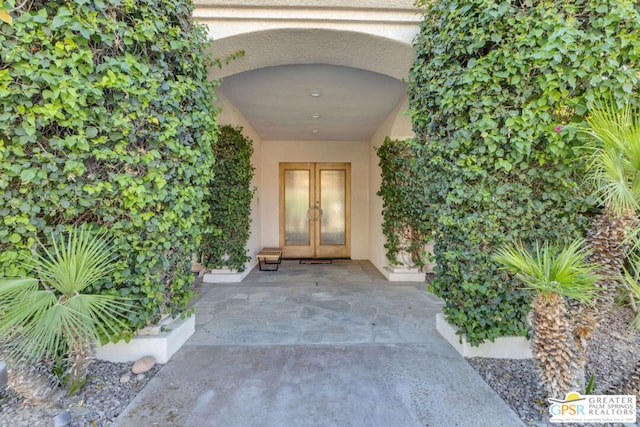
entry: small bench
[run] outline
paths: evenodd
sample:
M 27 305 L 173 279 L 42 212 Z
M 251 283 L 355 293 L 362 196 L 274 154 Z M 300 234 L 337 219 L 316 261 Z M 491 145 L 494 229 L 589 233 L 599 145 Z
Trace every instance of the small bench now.
M 277 271 L 280 264 L 282 260 L 283 248 L 272 247 L 270 248 L 264 248 L 259 251 L 256 255 L 259 262 L 259 271 Z M 267 265 L 276 266 L 274 267 L 266 268 Z

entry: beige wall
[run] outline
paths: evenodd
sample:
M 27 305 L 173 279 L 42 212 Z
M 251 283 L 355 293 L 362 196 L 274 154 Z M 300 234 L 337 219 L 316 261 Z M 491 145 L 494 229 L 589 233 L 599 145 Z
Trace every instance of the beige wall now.
M 408 111 L 408 98 L 405 98 L 381 125 L 370 141 L 368 152 L 369 154 L 369 170 L 370 174 L 369 179 L 370 191 L 369 218 L 369 241 L 370 243 L 368 259 L 381 271 L 387 264 L 384 245 L 386 240 L 382 232 L 382 199 L 376 194 L 380 187 L 381 181 L 381 171 L 378 165 L 378 157 L 373 147 L 380 147 L 383 143 L 387 135 L 394 139 L 398 139 L 402 140 L 414 136 L 411 126 L 411 121 L 409 116 L 404 112 Z
M 279 162 L 351 162 L 351 198 L 351 259 L 367 259 L 369 247 L 369 217 L 368 213 L 369 199 L 369 169 L 368 154 L 369 146 L 368 142 L 333 141 L 329 142 L 264 141 L 262 145 L 261 160 L 261 166 L 262 172 L 260 194 L 260 209 L 262 241 L 264 246 L 279 246 Z

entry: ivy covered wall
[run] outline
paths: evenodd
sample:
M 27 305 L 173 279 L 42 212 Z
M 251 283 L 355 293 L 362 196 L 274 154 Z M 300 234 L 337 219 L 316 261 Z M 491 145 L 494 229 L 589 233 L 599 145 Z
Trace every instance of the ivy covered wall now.
M 583 165 L 579 148 L 582 144 L 577 130 L 584 119 L 589 103 L 602 97 L 613 96 L 616 100 L 638 99 L 640 19 L 638 2 L 628 0 L 530 1 L 462 0 L 442 1 L 422 0 L 417 3 L 423 10 L 424 18 L 419 36 L 415 40 L 416 55 L 410 78 L 410 107 L 420 155 L 425 157 L 425 213 L 433 225 L 437 274 L 431 289 L 446 301 L 443 311 L 473 345 L 503 335 L 525 335 L 527 328 L 525 320 L 530 296 L 500 271 L 490 257 L 497 246 L 508 240 L 569 242 L 582 234 L 593 204 L 582 185 Z
M 392 266 L 397 265 L 423 268 L 427 263 L 428 257 L 424 247 L 431 241 L 432 226 L 428 217 L 424 215 L 425 208 L 423 195 L 426 184 L 423 179 L 424 165 L 425 158 L 415 149 L 419 147 L 412 139 L 402 140 L 397 140 L 387 137 L 382 145 L 374 150 L 379 158 L 378 164 L 382 177 L 380 187 L 376 194 L 383 199 L 382 214 L 383 218 L 382 231 L 386 238 L 385 247 L 387 260 Z
M 187 0 L 74 1 L 28 1 L 12 14 L 13 24 L 0 23 L 0 215 L 3 222 L 0 232 L 0 276 L 28 274 L 19 263 L 34 245 L 34 238 L 71 224 L 90 223 L 108 228 L 118 251 L 118 267 L 111 278 L 100 286 L 105 290 L 131 298 L 135 305 L 129 319 L 135 329 L 164 313 L 178 313 L 191 297 L 190 257 L 196 250 L 209 213 L 201 201 L 212 176 L 214 161 L 212 149 L 216 132 L 213 84 L 207 80 L 208 66 L 204 28 L 192 21 L 193 4 Z M 13 9 L 15 1 L 3 1 L 1 8 Z
M 245 270 L 245 264 L 251 260 L 247 253 L 246 245 L 250 238 L 251 214 L 251 205 L 255 190 L 252 185 L 255 169 L 252 163 L 252 156 L 254 152 L 252 140 L 242 134 L 243 129 L 238 126 L 225 125 L 220 127 L 220 133 L 214 146 L 216 178 L 207 188 L 203 202 L 209 206 L 211 217 L 208 229 L 204 234 L 201 249 L 205 267 L 216 269 L 226 267 L 241 272 Z

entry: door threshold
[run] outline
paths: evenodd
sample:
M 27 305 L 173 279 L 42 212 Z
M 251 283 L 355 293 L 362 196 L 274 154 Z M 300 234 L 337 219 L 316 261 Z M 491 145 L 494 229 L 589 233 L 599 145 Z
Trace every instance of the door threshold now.
M 332 259 L 312 258 L 302 258 L 298 260 L 300 264 L 332 264 Z

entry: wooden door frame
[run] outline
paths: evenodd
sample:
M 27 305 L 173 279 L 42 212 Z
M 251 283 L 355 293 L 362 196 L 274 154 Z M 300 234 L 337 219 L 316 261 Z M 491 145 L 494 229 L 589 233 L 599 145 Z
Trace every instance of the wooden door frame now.
M 345 162 L 279 162 L 279 236 L 280 246 L 284 249 L 284 258 L 350 258 L 351 254 L 351 163 Z M 285 197 L 285 189 L 284 182 L 286 170 L 309 170 L 310 185 L 309 198 L 309 207 L 315 206 L 316 200 L 320 200 L 321 191 L 320 184 L 320 176 L 322 170 L 345 170 L 345 245 L 322 245 L 320 241 L 320 222 L 310 222 L 309 227 L 309 248 L 306 252 L 301 245 L 296 252 L 287 248 L 285 236 L 285 225 L 286 221 L 284 209 Z

